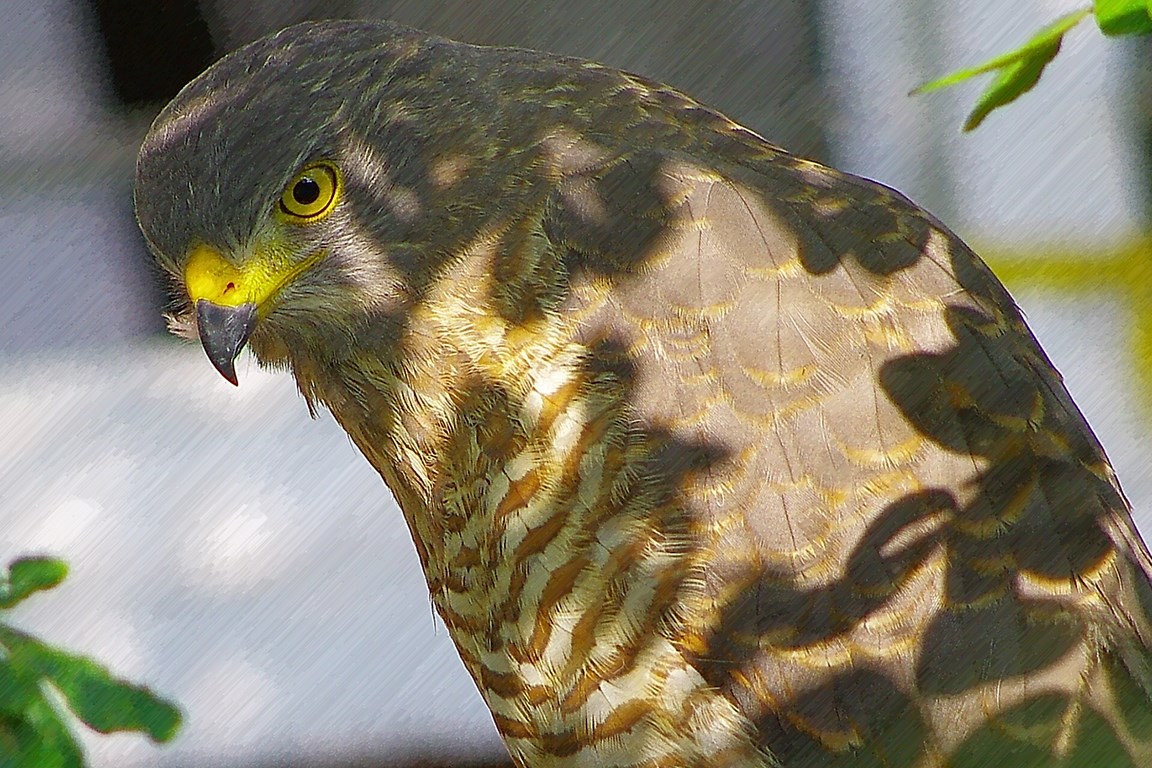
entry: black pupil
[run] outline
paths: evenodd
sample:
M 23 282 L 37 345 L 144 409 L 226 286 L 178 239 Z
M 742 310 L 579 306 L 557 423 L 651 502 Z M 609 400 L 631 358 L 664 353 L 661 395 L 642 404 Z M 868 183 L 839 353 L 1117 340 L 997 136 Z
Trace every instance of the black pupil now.
M 297 181 L 293 187 L 292 194 L 294 201 L 299 204 L 305 206 L 312 204 L 319 198 L 321 190 L 319 184 L 313 179 L 309 177 L 303 177 Z

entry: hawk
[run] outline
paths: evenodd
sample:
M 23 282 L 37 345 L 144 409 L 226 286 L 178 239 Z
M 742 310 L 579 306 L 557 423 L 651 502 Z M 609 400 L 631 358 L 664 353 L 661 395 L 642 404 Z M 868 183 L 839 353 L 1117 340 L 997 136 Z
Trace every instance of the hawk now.
M 1152 764 L 1152 565 L 1108 460 L 1006 291 L 979 258 L 944 225 L 891 189 L 793 156 L 672 88 L 590 62 L 519 49 L 468 46 L 386 22 L 337 21 L 297 25 L 231 53 L 186 87 L 158 116 L 140 150 L 134 199 L 142 232 L 184 302 L 174 326 L 201 341 L 214 366 L 235 384 L 234 357 L 247 344 L 262 365 L 290 369 L 311 411 L 326 406 L 382 477 L 405 515 L 434 603 L 517 766 L 742 767 L 1142 766 Z

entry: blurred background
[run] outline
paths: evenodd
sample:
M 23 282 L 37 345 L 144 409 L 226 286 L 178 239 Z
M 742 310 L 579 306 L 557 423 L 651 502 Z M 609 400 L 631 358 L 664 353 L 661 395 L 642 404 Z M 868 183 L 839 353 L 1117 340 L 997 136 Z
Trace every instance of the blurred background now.
M 919 83 L 1009 49 L 1084 0 L 714 0 L 692 4 L 676 0 L 379 0 L 6 0 L 0 35 L 0 441 L 0 565 L 23 553 L 52 553 L 73 565 L 66 584 L 25 604 L 14 617 L 21 625 L 176 700 L 186 711 L 185 729 L 173 744 L 159 748 L 136 736 L 83 737 L 94 766 L 501 766 L 502 751 L 487 713 L 430 606 L 408 533 L 383 484 L 326 414 L 311 422 L 289 376 L 266 373 L 242 359 L 239 390 L 222 381 L 197 347 L 166 338 L 160 317 L 165 295 L 132 220 L 131 187 L 135 151 L 152 117 L 177 89 L 226 51 L 290 23 L 323 16 L 384 17 L 471 42 L 532 47 L 595 59 L 670 83 L 791 150 L 896 187 L 944 220 L 997 267 L 1002 264 L 1031 324 L 1117 467 L 1146 537 L 1152 534 L 1152 448 L 1148 367 L 1136 362 L 1143 319 L 1152 313 L 1152 268 L 1120 282 L 1090 268 L 1134 253 L 1147 258 L 1152 204 L 1152 48 L 1147 40 L 1105 40 L 1090 22 L 1074 31 L 1036 90 L 968 136 L 958 130 L 982 83 L 911 99 L 906 93 Z M 1088 266 L 1086 280 L 1047 280 L 1054 256 Z

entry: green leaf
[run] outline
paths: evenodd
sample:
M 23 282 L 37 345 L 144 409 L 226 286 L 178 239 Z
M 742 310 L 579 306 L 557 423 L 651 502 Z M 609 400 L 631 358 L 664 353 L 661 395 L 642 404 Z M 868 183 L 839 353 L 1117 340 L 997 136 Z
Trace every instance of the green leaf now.
M 45 557 L 29 557 L 15 560 L 10 564 L 6 575 L 0 575 L 0 609 L 8 609 L 19 603 L 35 592 L 50 589 L 56 586 L 66 578 L 68 571 L 67 564 L 58 559 Z
M 1095 0 L 1093 9 L 1097 23 L 1103 33 L 1110 36 L 1133 35 L 1140 35 L 1152 33 L 1152 0 Z
M 1050 53 L 1054 44 L 1057 52 L 1064 35 L 1092 12 L 1088 7 L 1061 17 L 1038 32 L 1024 44 L 1011 52 L 998 56 L 982 64 L 961 70 L 921 85 L 912 91 L 911 95 L 923 94 L 944 88 L 982 74 L 1009 67 L 1027 60 L 1035 60 L 1047 54 L 1048 61 L 1056 54 Z
M 27 670 L 15 668 L 5 660 L 0 663 L 0 717 L 7 715 L 22 713 L 30 707 L 35 700 L 41 696 L 36 676 L 27 674 Z
M 83 754 L 70 731 L 48 701 L 42 696 L 35 701 L 18 717 L 6 714 L 0 715 L 0 764 L 6 768 L 84 768 Z
M 963 130 L 967 132 L 976 129 L 992 111 L 1013 101 L 1036 85 L 1043 71 L 1060 50 L 1062 40 L 1058 39 L 1044 49 L 1040 49 L 1030 56 L 1003 68 L 1000 73 L 978 98 L 976 105 L 964 123 Z
M 16 768 L 82 768 L 82 753 L 74 738 L 56 711 L 47 700 L 36 675 L 24 668 L 0 661 L 0 765 Z
M 0 641 L 8 651 L 8 661 L 13 668 L 26 670 L 51 682 L 62 694 L 69 708 L 82 722 L 99 732 L 138 731 L 148 734 L 154 741 L 165 742 L 174 737 L 181 723 L 181 712 L 171 703 L 155 695 L 148 689 L 115 677 L 104 667 L 91 660 L 50 647 L 23 633 L 0 625 Z

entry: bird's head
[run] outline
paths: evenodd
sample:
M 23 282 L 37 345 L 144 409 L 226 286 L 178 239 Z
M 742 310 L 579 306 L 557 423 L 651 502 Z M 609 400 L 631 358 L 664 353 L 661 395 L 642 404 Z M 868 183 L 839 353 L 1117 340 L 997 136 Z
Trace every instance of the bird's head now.
M 198 336 L 216 369 L 235 384 L 234 359 L 247 342 L 264 361 L 286 361 L 295 353 L 334 356 L 371 317 L 406 311 L 437 266 L 437 254 L 449 253 L 481 225 L 477 215 L 493 192 L 482 188 L 467 167 L 491 152 L 492 118 L 474 119 L 483 96 L 459 97 L 444 94 L 473 92 L 476 78 L 447 41 L 388 23 L 327 22 L 294 26 L 226 56 L 190 84 L 160 113 L 142 145 L 137 166 L 135 197 L 138 222 L 160 265 L 172 277 L 183 304 L 174 323 L 177 331 Z

